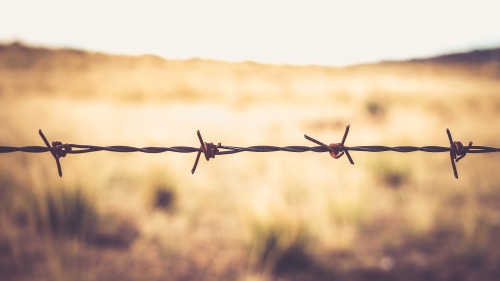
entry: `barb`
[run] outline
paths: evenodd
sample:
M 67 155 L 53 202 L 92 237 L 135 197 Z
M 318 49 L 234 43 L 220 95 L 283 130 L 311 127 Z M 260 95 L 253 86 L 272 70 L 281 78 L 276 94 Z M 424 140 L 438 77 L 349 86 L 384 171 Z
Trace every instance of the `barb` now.
M 344 151 L 347 156 L 351 164 L 354 165 L 354 163 L 349 153 L 347 148 L 344 145 L 347 136 L 349 131 L 350 125 L 346 125 L 346 129 L 341 143 L 332 143 L 328 146 L 325 144 L 310 137 L 305 134 L 304 133 L 304 137 L 308 140 L 320 145 L 321 146 L 329 151 L 330 155 L 334 158 L 337 159 L 344 155 Z
M 221 142 L 216 145 L 214 145 L 211 141 L 210 143 L 204 142 L 200 132 L 198 129 L 197 134 L 197 135 L 201 145 L 194 163 L 191 173 L 194 174 L 195 170 L 196 170 L 201 153 L 203 152 L 207 161 L 211 160 L 209 159 L 211 158 L 215 158 L 215 155 L 219 153 L 219 152 L 218 148 L 221 147 Z
M 69 154 L 80 154 L 104 151 L 122 153 L 140 152 L 143 153 L 163 153 L 167 152 L 182 153 L 198 153 L 191 173 L 195 172 L 201 153 L 204 153 L 206 161 L 218 155 L 227 155 L 245 152 L 278 152 L 278 151 L 299 153 L 306 152 L 315 152 L 319 153 L 328 152 L 333 158 L 338 159 L 345 153 L 352 165 L 354 163 L 348 151 L 369 152 L 385 152 L 390 151 L 402 153 L 418 152 L 441 153 L 446 152 L 450 153 L 450 157 L 455 177 L 458 178 L 458 174 L 456 168 L 455 163 L 464 158 L 466 154 L 485 153 L 489 153 L 500 152 L 500 148 L 484 146 L 473 146 L 471 141 L 468 146 L 463 146 L 461 142 L 454 142 L 449 130 L 447 130 L 450 147 L 436 146 L 424 146 L 420 147 L 410 146 L 398 146 L 392 147 L 375 145 L 373 146 L 355 146 L 349 147 L 344 145 L 350 126 L 348 125 L 346 129 L 341 143 L 335 143 L 327 145 L 308 136 L 304 135 L 306 139 L 320 145 L 315 147 L 301 146 L 288 146 L 282 147 L 265 145 L 245 147 L 226 146 L 219 143 L 216 145 L 204 142 L 199 131 L 197 132 L 200 143 L 200 148 L 184 146 L 162 147 L 146 147 L 140 148 L 128 146 L 101 146 L 74 144 L 63 144 L 60 142 L 53 142 L 51 146 L 40 129 L 39 133 L 46 146 L 26 146 L 22 147 L 0 146 L 0 153 L 11 153 L 15 152 L 32 153 L 43 153 L 50 152 L 55 159 L 59 175 L 62 176 L 62 171 L 59 158 L 64 157 Z
M 459 141 L 453 141 L 453 139 L 451 135 L 451 132 L 447 128 L 447 133 L 450 144 L 450 158 L 452 166 L 454 172 L 454 176 L 458 179 L 458 174 L 455 163 L 464 158 L 467 152 L 469 152 L 470 148 L 471 148 L 473 143 L 472 144 L 472 140 L 467 147 L 464 147 L 462 143 Z
M 51 146 L 41 130 L 40 128 L 39 133 L 39 134 L 46 145 L 47 149 L 50 151 L 56 162 L 57 167 L 59 176 L 62 177 L 62 170 L 59 159 L 60 157 L 64 157 L 73 149 L 67 144 L 62 144 L 62 143 L 58 141 L 52 142 L 52 146 Z

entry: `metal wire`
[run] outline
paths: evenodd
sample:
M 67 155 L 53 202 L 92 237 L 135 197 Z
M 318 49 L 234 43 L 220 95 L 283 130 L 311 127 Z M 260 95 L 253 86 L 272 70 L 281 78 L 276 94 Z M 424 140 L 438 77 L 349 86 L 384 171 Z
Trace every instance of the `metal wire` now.
M 305 146 L 287 146 L 283 147 L 263 145 L 257 146 L 243 147 L 229 146 L 204 142 L 199 131 L 197 132 L 201 147 L 178 146 L 168 147 L 146 147 L 140 148 L 128 146 L 103 146 L 72 144 L 63 144 L 60 142 L 53 142 L 51 146 L 40 129 L 39 133 L 46 146 L 26 146 L 22 147 L 0 146 L 0 153 L 11 153 L 15 152 L 34 153 L 41 153 L 50 152 L 55 159 L 60 177 L 62 175 L 62 171 L 59 160 L 60 157 L 64 157 L 68 154 L 80 154 L 104 151 L 123 153 L 139 152 L 146 153 L 162 153 L 166 152 L 185 153 L 198 153 L 192 171 L 193 174 L 196 169 L 201 153 L 204 153 L 207 161 L 217 155 L 226 155 L 244 152 L 259 152 L 263 153 L 280 151 L 300 153 L 309 151 L 318 153 L 327 152 L 335 159 L 340 158 L 345 152 L 351 164 L 355 164 L 354 163 L 348 151 L 370 152 L 382 152 L 391 151 L 403 153 L 407 153 L 419 151 L 433 153 L 437 153 L 446 152 L 450 153 L 450 157 L 455 177 L 458 178 L 458 174 L 456 170 L 455 163 L 461 159 L 468 153 L 487 153 L 500 152 L 500 148 L 485 146 L 473 146 L 471 141 L 468 146 L 463 146 L 461 142 L 454 142 L 448 129 L 447 132 L 450 144 L 450 147 L 436 146 L 424 146 L 420 147 L 412 146 L 398 146 L 392 147 L 375 145 L 369 146 L 343 146 L 349 130 L 349 125 L 348 125 L 341 143 L 334 143 L 327 145 L 308 136 L 304 135 L 306 139 L 320 145 L 311 147 Z
M 135 152 L 152 153 L 162 153 L 166 152 L 187 153 L 202 152 L 201 148 L 183 146 L 165 147 L 145 147 L 141 148 L 126 146 L 98 146 L 88 145 L 68 144 L 73 150 L 67 154 L 81 154 L 101 151 L 105 151 L 123 153 Z M 225 155 L 243 152 L 275 152 L 279 151 L 292 152 L 327 152 L 328 150 L 320 146 L 309 147 L 307 146 L 288 146 L 282 147 L 262 145 L 261 146 L 239 147 L 222 145 L 218 148 L 226 149 L 215 154 L 218 155 Z M 393 147 L 383 146 L 344 146 L 345 149 L 350 151 L 373 152 L 384 152 L 391 151 L 405 153 L 420 151 L 433 153 L 446 152 L 450 152 L 450 147 L 434 146 L 425 146 L 421 147 L 409 146 L 397 146 Z M 24 152 L 27 153 L 42 153 L 50 151 L 47 147 L 41 146 L 26 146 L 22 147 L 0 146 L 0 153 Z M 485 153 L 500 152 L 500 148 L 485 146 L 471 146 L 469 153 Z M 79 148 L 75 151 L 74 148 Z

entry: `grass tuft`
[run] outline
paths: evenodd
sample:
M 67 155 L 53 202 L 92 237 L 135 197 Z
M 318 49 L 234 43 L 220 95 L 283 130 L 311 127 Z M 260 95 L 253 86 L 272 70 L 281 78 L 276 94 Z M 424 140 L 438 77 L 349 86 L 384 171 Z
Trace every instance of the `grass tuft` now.
M 256 261 L 259 270 L 277 275 L 292 271 L 302 271 L 307 270 L 312 263 L 312 257 L 310 250 L 313 239 L 308 229 L 303 223 L 275 218 L 267 221 L 255 221 L 251 229 L 252 241 L 250 248 L 250 258 Z
M 58 236 L 74 237 L 83 239 L 85 238 L 96 230 L 98 225 L 98 213 L 94 204 L 79 188 L 72 190 L 68 190 L 60 187 L 57 191 L 50 192 L 45 196 L 46 203 L 48 224 L 52 233 Z

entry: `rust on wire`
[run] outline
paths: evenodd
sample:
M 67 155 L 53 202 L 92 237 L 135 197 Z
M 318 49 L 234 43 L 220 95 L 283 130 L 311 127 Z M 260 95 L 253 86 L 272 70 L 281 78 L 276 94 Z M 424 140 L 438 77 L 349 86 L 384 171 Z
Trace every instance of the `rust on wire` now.
M 484 146 L 473 146 L 471 141 L 467 147 L 460 142 L 454 142 L 449 130 L 447 130 L 449 141 L 449 146 L 445 147 L 441 146 L 424 146 L 420 147 L 410 146 L 398 146 L 392 147 L 376 145 L 370 146 L 356 146 L 350 147 L 344 146 L 345 141 L 349 131 L 349 124 L 346 129 L 341 143 L 335 143 L 327 145 L 306 135 L 305 138 L 319 145 L 314 147 L 302 146 L 287 146 L 281 147 L 264 145 L 245 147 L 238 147 L 209 143 L 204 142 L 198 130 L 198 138 L 200 142 L 200 147 L 175 146 L 171 147 L 145 147 L 141 148 L 128 146 L 102 146 L 75 144 L 63 144 L 60 142 L 53 142 L 51 146 L 40 129 L 39 133 L 46 146 L 26 146 L 22 147 L 4 146 L 0 146 L 0 154 L 5 153 L 21 152 L 28 153 L 43 153 L 50 152 L 55 159 L 60 177 L 63 175 L 59 158 L 71 154 L 80 154 L 104 151 L 122 153 L 140 152 L 143 153 L 163 153 L 167 152 L 184 153 L 198 153 L 192 171 L 194 174 L 202 152 L 204 154 L 207 161 L 211 158 L 215 158 L 215 155 L 226 155 L 247 152 L 278 152 L 278 151 L 299 153 L 306 152 L 315 152 L 319 153 L 328 152 L 333 158 L 337 159 L 346 154 L 351 164 L 354 164 L 348 151 L 369 152 L 385 152 L 390 151 L 402 153 L 406 153 L 419 151 L 433 153 L 440 153 L 445 152 L 450 154 L 450 158 L 455 177 L 458 178 L 458 175 L 455 162 L 459 161 L 467 154 L 500 152 L 500 148 Z
M 49 151 L 50 151 L 56 162 L 57 167 L 59 176 L 62 177 L 62 170 L 59 159 L 60 157 L 64 157 L 66 156 L 68 152 L 72 151 L 72 147 L 68 144 L 62 144 L 61 142 L 57 141 L 52 142 L 52 146 L 51 146 L 41 130 L 40 128 L 39 133 L 39 134 L 44 142 Z
M 306 139 L 319 145 L 326 149 L 333 158 L 337 159 L 344 155 L 344 151 L 351 164 L 354 165 L 352 158 L 349 153 L 347 148 L 344 145 L 347 136 L 349 131 L 350 125 L 347 125 L 346 128 L 344 135 L 342 139 L 341 143 L 332 143 L 329 145 L 327 145 L 315 139 L 310 137 L 305 134 L 304 136 Z
M 455 178 L 459 179 L 458 178 L 458 173 L 457 171 L 455 162 L 457 162 L 464 158 L 469 151 L 472 146 L 473 142 L 471 141 L 470 141 L 468 146 L 463 146 L 463 144 L 459 141 L 453 141 L 453 139 L 451 133 L 449 129 L 446 129 L 447 133 L 450 144 L 450 158 Z
M 203 152 L 206 160 L 209 162 L 210 158 L 215 158 L 215 155 L 219 153 L 219 149 L 221 146 L 221 142 L 216 145 L 214 145 L 211 141 L 210 143 L 204 142 L 200 132 L 198 129 L 197 134 L 198 138 L 200 142 L 200 151 L 198 151 L 191 173 L 194 174 L 195 171 L 197 167 L 201 153 Z

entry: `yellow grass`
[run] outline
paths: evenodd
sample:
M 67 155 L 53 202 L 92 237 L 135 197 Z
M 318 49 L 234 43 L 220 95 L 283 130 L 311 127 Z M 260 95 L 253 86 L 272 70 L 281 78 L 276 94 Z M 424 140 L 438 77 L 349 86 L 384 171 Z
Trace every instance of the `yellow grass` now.
M 468 280 L 481 276 L 488 280 L 498 274 L 500 245 L 496 241 L 500 231 L 498 154 L 470 155 L 457 164 L 460 180 L 454 179 L 447 153 L 351 153 L 356 164 L 352 166 L 345 157 L 335 160 L 324 153 L 244 153 L 217 157 L 207 162 L 202 159 L 194 176 L 189 173 L 196 154 L 157 154 L 97 152 L 83 155 L 71 155 L 61 159 L 64 177 L 59 179 L 54 161 L 49 154 L 0 154 L 0 277 L 10 280 L 172 280 L 180 279 L 227 280 L 266 280 L 278 277 L 288 280 L 345 278 L 358 281 L 378 275 L 387 280 L 450 279 L 460 276 Z M 455 139 L 480 145 L 500 146 L 500 80 L 482 77 L 462 69 L 437 70 L 430 66 L 379 66 L 338 69 L 198 61 L 165 61 L 153 57 L 131 58 L 82 53 L 78 59 L 61 51 L 26 60 L 34 63 L 24 68 L 3 67 L 0 71 L 0 146 L 44 145 L 36 131 L 41 128 L 49 139 L 78 144 L 148 146 L 199 146 L 195 131 L 200 129 L 205 141 L 237 146 L 266 145 L 313 145 L 302 137 L 304 133 L 325 142 L 340 142 L 346 124 L 352 125 L 345 145 L 449 145 L 445 130 L 449 127 Z M 156 205 L 160 193 L 172 199 L 163 207 Z

